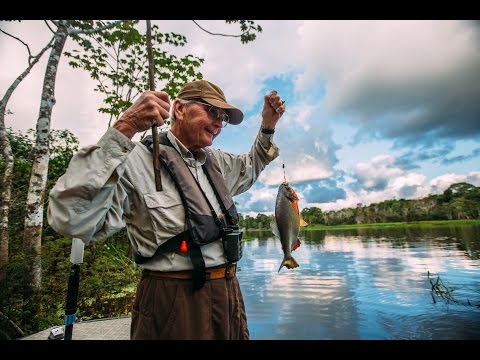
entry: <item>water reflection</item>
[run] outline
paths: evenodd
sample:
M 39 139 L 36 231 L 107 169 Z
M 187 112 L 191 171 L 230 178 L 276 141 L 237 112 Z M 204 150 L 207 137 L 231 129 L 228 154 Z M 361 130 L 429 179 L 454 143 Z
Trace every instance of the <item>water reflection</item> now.
M 313 231 L 301 233 L 302 246 L 293 253 L 300 267 L 290 270 L 284 268 L 277 272 L 283 257 L 280 244 L 269 232 L 263 233 L 253 240 L 246 243 L 238 274 L 246 305 L 250 331 L 252 339 L 480 339 L 480 239 L 478 226 L 458 227 L 391 229 L 364 229 L 344 231 Z M 453 292 L 456 303 L 433 297 L 431 280 L 438 276 Z

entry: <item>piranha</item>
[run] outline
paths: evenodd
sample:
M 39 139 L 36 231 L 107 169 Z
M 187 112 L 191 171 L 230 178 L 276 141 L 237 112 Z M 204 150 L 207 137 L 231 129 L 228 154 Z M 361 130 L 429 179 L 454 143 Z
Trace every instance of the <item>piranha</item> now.
M 299 265 L 292 255 L 291 252 L 298 248 L 301 243 L 298 237 L 299 231 L 301 226 L 309 226 L 302 218 L 299 211 L 298 204 L 299 199 L 298 196 L 288 182 L 284 181 L 279 187 L 275 207 L 275 213 L 271 225 L 272 231 L 280 240 L 284 256 L 283 260 L 278 271 L 284 266 L 290 269 L 298 267 Z

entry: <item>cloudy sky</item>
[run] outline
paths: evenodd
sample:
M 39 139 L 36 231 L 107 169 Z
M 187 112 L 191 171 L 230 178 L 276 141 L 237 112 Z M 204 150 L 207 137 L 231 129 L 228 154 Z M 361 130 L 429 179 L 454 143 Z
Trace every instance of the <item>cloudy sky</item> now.
M 263 96 L 275 88 L 287 104 L 286 112 L 278 124 L 274 139 L 280 150 L 280 156 L 264 170 L 258 182 L 247 192 L 235 198 L 241 213 L 272 212 L 278 187 L 284 176 L 282 167 L 285 163 L 285 176 L 301 197 L 300 208 L 316 206 L 326 211 L 397 198 L 413 199 L 444 191 L 452 183 L 464 181 L 480 187 L 480 21 L 399 21 L 340 21 L 312 20 L 258 21 L 264 30 L 253 43 L 241 44 L 239 39 L 209 35 L 202 31 L 191 21 L 154 21 L 162 32 L 175 32 L 187 36 L 188 45 L 177 51 L 180 56 L 191 54 L 206 59 L 200 70 L 205 78 L 221 86 L 229 101 L 245 111 L 245 120 L 241 125 L 226 127 L 213 146 L 235 153 L 247 152 L 259 128 Z M 66 58 L 62 58 L 56 85 L 56 104 L 53 110 L 52 129 L 70 129 L 80 140 L 81 146 L 95 143 L 107 128 L 108 118 L 96 111 L 103 103 L 93 90 L 95 84 L 85 72 L 68 67 Z M 12 97 L 8 107 L 14 114 L 7 117 L 5 126 L 20 130 L 34 128 L 37 119 L 46 57 L 22 83 Z M 0 33 L 0 89 L 2 96 L 9 85 L 27 66 L 25 46 Z M 30 20 L 19 22 L 0 22 L 0 28 L 21 38 L 30 45 L 35 55 L 51 37 L 43 21 Z M 212 32 L 237 33 L 236 25 L 227 25 L 222 21 L 202 21 L 198 24 Z M 66 48 L 71 48 L 73 42 L 68 42 Z

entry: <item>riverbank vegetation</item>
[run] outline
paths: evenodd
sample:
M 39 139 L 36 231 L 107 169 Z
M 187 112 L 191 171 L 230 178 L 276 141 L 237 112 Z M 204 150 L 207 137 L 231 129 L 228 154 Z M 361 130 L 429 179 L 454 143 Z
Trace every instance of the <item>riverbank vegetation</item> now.
M 68 281 L 71 266 L 70 259 L 72 239 L 57 234 L 48 224 L 46 217 L 48 201 L 45 205 L 42 237 L 41 256 L 42 277 L 40 294 L 34 297 L 25 285 L 29 270 L 23 244 L 23 233 L 26 210 L 25 204 L 29 179 L 32 168 L 32 149 L 34 145 L 33 130 L 26 133 L 17 132 L 7 129 L 8 135 L 15 158 L 8 225 L 8 263 L 0 267 L 4 276 L 0 281 L 0 339 L 13 339 L 25 336 L 50 327 L 63 324 Z M 106 240 L 85 247 L 84 260 L 81 268 L 77 318 L 79 320 L 114 317 L 129 314 L 135 291 L 135 286 L 141 274 L 141 270 L 133 264 L 131 248 L 125 230 Z M 46 194 L 48 194 L 53 185 L 65 171 L 72 155 L 78 148 L 78 138 L 67 130 L 59 131 L 53 130 L 50 134 L 50 156 Z M 4 165 L 0 158 L 0 173 Z M 0 191 L 3 186 L 0 182 Z
M 480 219 L 480 187 L 462 182 L 453 184 L 440 195 L 430 195 L 424 198 L 407 200 L 406 199 L 388 200 L 378 203 L 374 203 L 367 206 L 359 204 L 354 208 L 347 208 L 336 211 L 323 212 L 319 207 L 304 208 L 301 212 L 302 217 L 309 224 L 309 228 L 317 229 L 322 228 L 332 229 L 334 227 L 351 225 L 355 227 L 374 226 L 411 226 L 415 224 L 431 225 L 435 226 L 448 223 L 448 221 L 458 220 L 470 222 Z M 245 230 L 260 229 L 270 229 L 271 215 L 259 214 L 254 218 L 249 216 L 240 216 L 240 224 Z
M 349 229 L 374 228 L 390 228 L 413 227 L 434 227 L 449 226 L 480 225 L 480 219 L 473 219 L 471 220 L 433 220 L 423 221 L 401 222 L 372 223 L 370 224 L 357 224 L 335 225 L 314 225 L 306 227 L 301 229 L 302 231 L 321 230 Z

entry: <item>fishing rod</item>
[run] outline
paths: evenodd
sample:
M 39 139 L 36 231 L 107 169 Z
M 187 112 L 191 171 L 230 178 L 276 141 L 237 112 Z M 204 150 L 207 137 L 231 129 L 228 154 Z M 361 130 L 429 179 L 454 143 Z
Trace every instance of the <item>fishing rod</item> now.
M 162 191 L 160 167 L 159 142 L 159 136 L 156 123 L 151 126 L 153 145 L 153 163 L 154 173 L 155 179 L 156 191 Z M 151 32 L 151 20 L 146 20 L 147 29 L 146 33 L 147 51 L 149 66 L 149 88 L 151 91 L 155 91 L 154 64 L 152 45 Z

